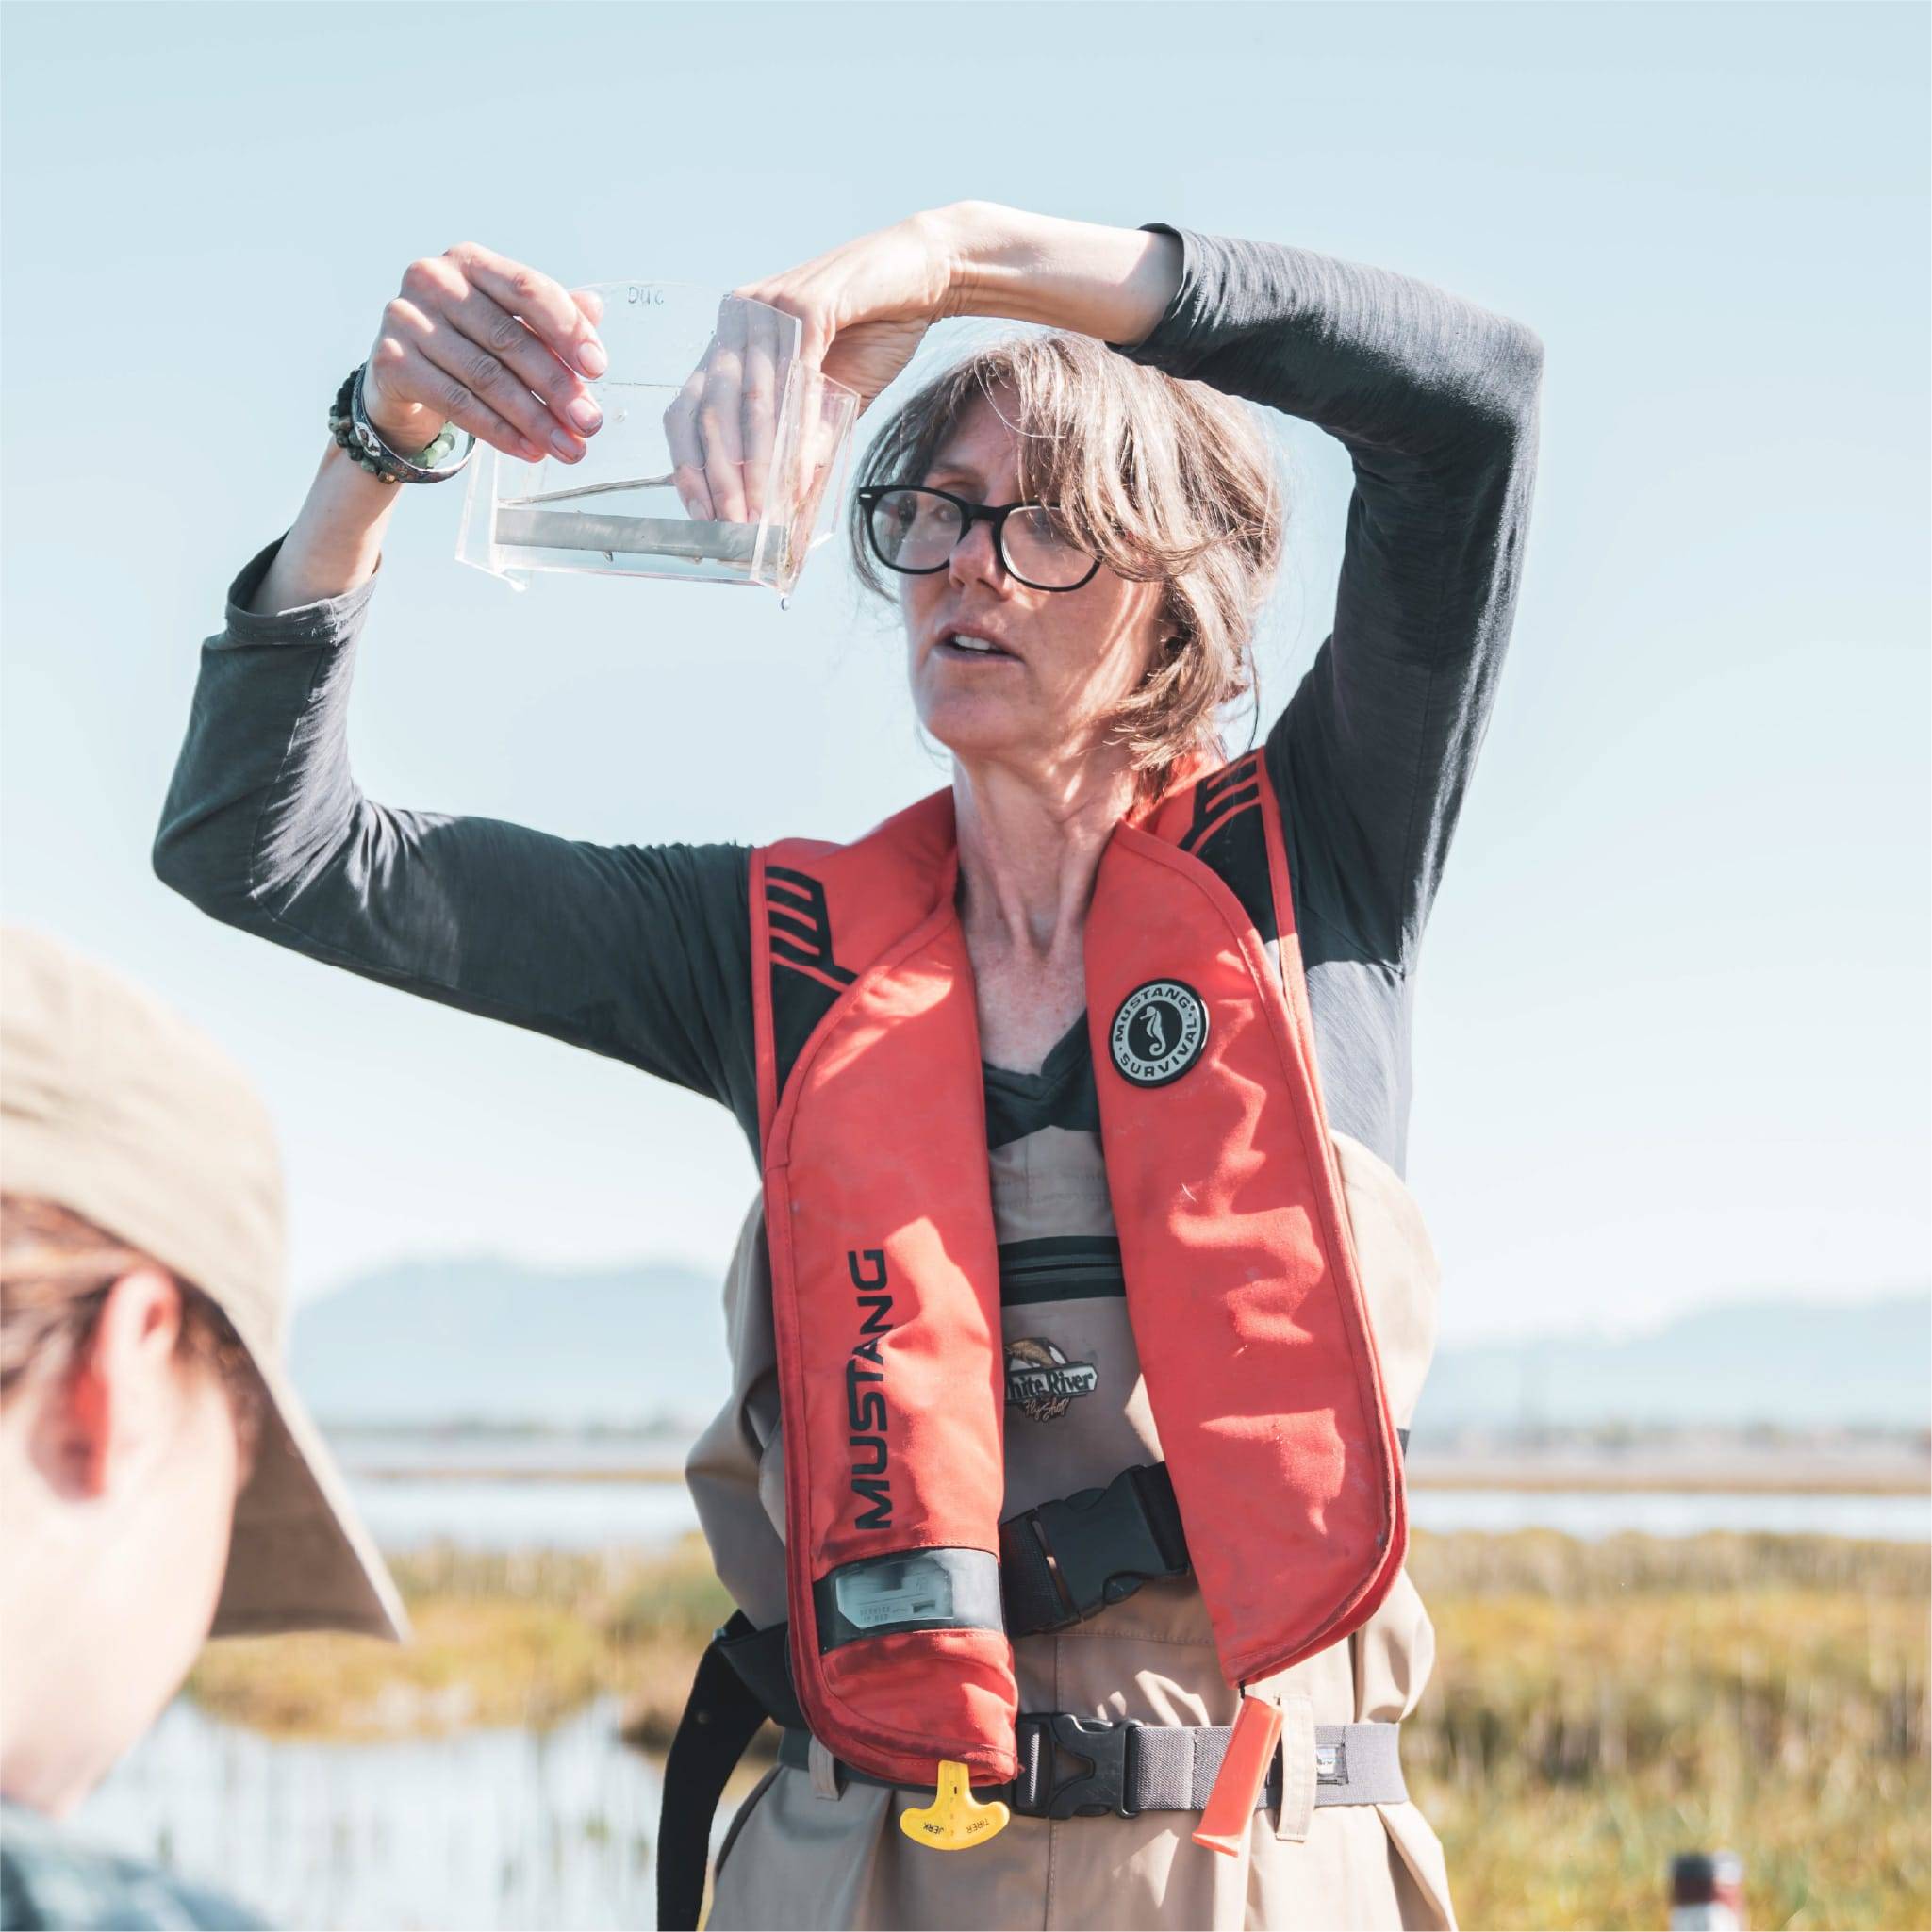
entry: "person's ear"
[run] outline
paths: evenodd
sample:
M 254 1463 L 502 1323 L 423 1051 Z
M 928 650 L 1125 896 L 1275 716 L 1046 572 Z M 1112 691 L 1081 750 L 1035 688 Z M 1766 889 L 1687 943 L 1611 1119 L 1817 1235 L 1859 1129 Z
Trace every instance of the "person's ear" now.
M 183 1315 L 179 1286 L 164 1269 L 146 1263 L 120 1277 L 108 1290 L 95 1325 L 61 1378 L 60 1428 L 63 1472 L 79 1494 L 91 1497 L 105 1496 L 165 1423 L 175 1384 L 177 1346 Z
M 1169 669 L 1185 647 L 1185 639 L 1177 634 L 1160 637 L 1141 676 L 1140 684 L 1143 687 Z

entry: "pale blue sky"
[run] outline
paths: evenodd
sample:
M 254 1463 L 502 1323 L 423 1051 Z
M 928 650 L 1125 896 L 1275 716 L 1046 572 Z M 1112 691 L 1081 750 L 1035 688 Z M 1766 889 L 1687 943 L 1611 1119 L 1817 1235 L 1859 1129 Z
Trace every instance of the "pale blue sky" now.
M 487 1247 L 562 1263 L 665 1253 L 721 1264 L 755 1176 L 725 1112 L 631 1071 L 315 966 L 209 923 L 153 881 L 146 857 L 205 636 L 234 570 L 293 518 L 321 449 L 324 409 L 410 258 L 472 237 L 571 282 L 645 275 L 731 287 L 921 207 L 969 195 L 1130 227 L 1149 220 L 1289 242 L 1430 279 L 1535 327 L 1547 348 L 1540 481 L 1511 657 L 1422 959 L 1410 1178 L 1445 1263 L 1445 1335 L 1645 1323 L 1676 1307 L 1768 1290 L 1851 1297 L 1924 1281 L 1927 1248 L 1927 13 L 1919 6 L 1826 6 L 110 7 L 6 8 L 4 908 L 130 968 L 206 1024 L 257 1073 L 281 1122 L 291 1174 L 295 1280 L 307 1293 L 394 1256 Z M 841 554 L 821 551 L 788 614 L 764 593 L 605 579 L 544 579 L 521 597 L 453 561 L 461 487 L 410 492 L 388 547 L 354 700 L 355 766 L 372 796 L 616 841 L 853 834 L 941 778 L 915 737 L 893 630 L 861 609 Z M 1340 446 L 1303 424 L 1282 425 L 1295 543 L 1263 647 L 1264 688 L 1279 706 L 1329 628 L 1349 476 Z

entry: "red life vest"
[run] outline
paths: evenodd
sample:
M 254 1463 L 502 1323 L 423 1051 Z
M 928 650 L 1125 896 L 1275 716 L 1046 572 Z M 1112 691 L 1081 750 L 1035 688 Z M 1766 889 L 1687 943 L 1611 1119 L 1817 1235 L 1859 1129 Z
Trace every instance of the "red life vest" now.
M 974 980 L 954 900 L 958 867 L 951 793 L 938 792 L 849 846 L 789 840 L 754 852 L 750 885 L 763 1168 L 784 1435 L 791 1668 L 814 1734 L 860 1771 L 909 1784 L 933 1783 L 936 1759 L 963 1760 L 979 1785 L 1015 1776 L 1016 1677 L 1000 1614 L 998 1560 L 1002 1496 L 1003 1347 Z M 1259 752 L 1200 778 L 1116 829 L 1101 859 L 1083 933 L 1087 1001 L 1105 1164 L 1141 1368 L 1227 1681 L 1237 1686 L 1278 1673 L 1365 1623 L 1392 1585 L 1407 1547 L 1400 1461 L 1322 1104 L 1278 805 Z

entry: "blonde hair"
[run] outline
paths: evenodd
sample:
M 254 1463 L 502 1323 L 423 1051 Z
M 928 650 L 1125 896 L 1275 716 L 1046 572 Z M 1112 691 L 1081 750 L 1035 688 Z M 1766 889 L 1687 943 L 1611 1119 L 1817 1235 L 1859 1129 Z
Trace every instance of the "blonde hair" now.
M 894 412 L 872 441 L 861 465 L 860 485 L 920 481 L 969 406 L 983 399 L 1016 435 L 1023 496 L 1056 505 L 1071 540 L 1125 579 L 1161 582 L 1163 652 L 1109 721 L 1109 740 L 1127 747 L 1142 797 L 1159 796 L 1176 764 L 1192 756 L 1221 753 L 1217 712 L 1253 688 L 1252 638 L 1256 618 L 1280 561 L 1283 519 L 1272 451 L 1250 405 L 1201 384 L 1138 365 L 1084 334 L 1052 332 L 1003 340 L 977 350 L 929 381 Z M 892 595 L 867 540 L 864 510 L 854 500 L 849 532 L 861 582 L 880 596 Z

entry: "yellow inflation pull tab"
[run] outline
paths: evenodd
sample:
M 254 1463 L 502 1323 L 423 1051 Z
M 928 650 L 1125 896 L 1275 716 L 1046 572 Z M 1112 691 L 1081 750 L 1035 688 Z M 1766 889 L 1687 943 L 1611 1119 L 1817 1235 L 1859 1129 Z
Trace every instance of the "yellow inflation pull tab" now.
M 939 1761 L 935 1799 L 930 1807 L 906 1808 L 900 1820 L 901 1830 L 916 1842 L 941 1850 L 963 1850 L 987 1841 L 1010 1822 L 1010 1808 L 999 1801 L 979 1802 L 972 1797 L 966 1765 L 953 1760 Z

